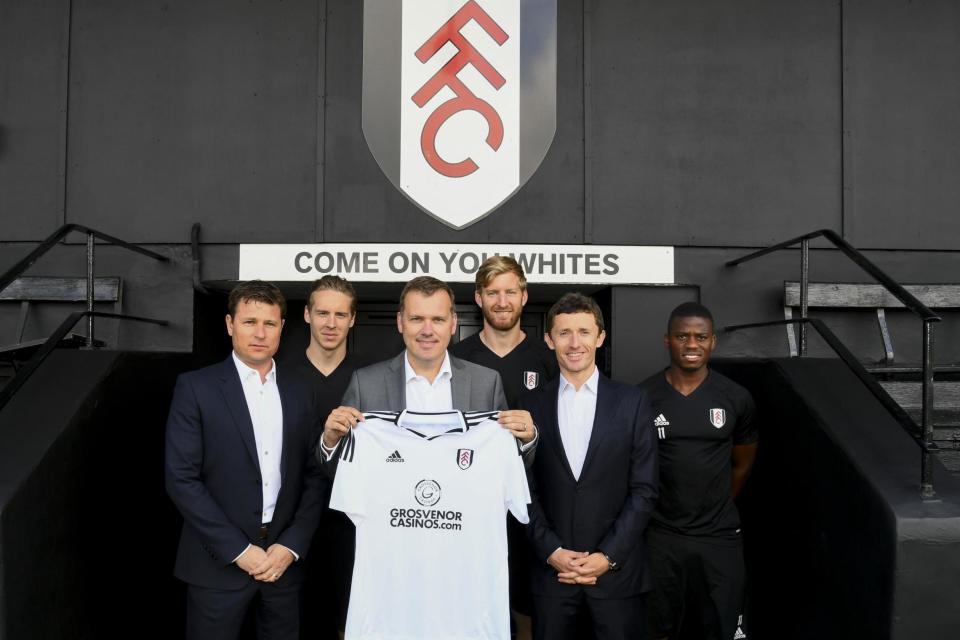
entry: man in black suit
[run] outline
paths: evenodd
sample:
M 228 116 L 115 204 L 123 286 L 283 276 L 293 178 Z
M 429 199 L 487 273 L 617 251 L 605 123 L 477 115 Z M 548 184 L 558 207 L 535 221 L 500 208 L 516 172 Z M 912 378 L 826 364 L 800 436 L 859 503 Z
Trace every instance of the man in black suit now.
M 165 469 L 167 491 L 184 519 L 174 574 L 187 584 L 187 638 L 191 640 L 236 639 L 249 606 L 256 606 L 257 637 L 295 640 L 299 634 L 298 601 L 303 561 L 319 519 L 323 480 L 310 452 L 320 432 L 323 417 L 317 411 L 315 395 L 302 377 L 279 372 L 272 358 L 279 344 L 286 304 L 281 292 L 271 284 L 255 280 L 238 285 L 229 296 L 226 326 L 234 347 L 230 357 L 220 363 L 178 377 L 167 424 Z
M 535 558 L 531 573 L 534 638 L 545 640 L 576 639 L 580 613 L 588 613 L 597 640 L 640 638 L 644 632 L 642 599 L 644 568 L 643 534 L 657 497 L 657 451 L 655 433 L 649 425 L 649 407 L 638 388 L 614 382 L 599 374 L 594 358 L 605 337 L 602 313 L 593 299 L 578 293 L 567 293 L 548 311 L 545 340 L 556 353 L 561 376 L 522 401 L 540 428 L 540 449 L 529 472 L 532 501 L 528 531 Z

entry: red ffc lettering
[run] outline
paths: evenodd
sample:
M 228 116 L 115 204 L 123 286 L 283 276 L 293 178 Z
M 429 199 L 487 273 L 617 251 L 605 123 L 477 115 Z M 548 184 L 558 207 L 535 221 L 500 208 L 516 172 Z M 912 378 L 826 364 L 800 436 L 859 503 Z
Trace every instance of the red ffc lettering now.
M 494 151 L 498 150 L 502 142 L 504 133 L 502 121 L 496 110 L 487 102 L 476 96 L 456 75 L 469 63 L 498 91 L 507 81 L 473 46 L 459 31 L 472 19 L 501 47 L 509 38 L 505 31 L 473 0 L 469 0 L 416 51 L 415 56 L 423 63 L 427 63 L 448 41 L 459 51 L 412 96 L 414 103 L 422 109 L 445 85 L 457 96 L 440 105 L 426 120 L 421 135 L 421 148 L 425 159 L 432 168 L 444 176 L 457 178 L 469 175 L 479 168 L 470 157 L 452 164 L 440 157 L 436 149 L 436 137 L 441 127 L 451 116 L 462 111 L 476 111 L 486 120 L 488 127 L 486 142 Z

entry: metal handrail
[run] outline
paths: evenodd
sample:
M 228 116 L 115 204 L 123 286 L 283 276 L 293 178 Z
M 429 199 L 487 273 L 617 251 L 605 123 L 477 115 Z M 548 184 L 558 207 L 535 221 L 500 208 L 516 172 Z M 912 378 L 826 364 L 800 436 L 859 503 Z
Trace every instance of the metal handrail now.
M 94 318 L 99 316 L 93 312 L 94 302 L 94 271 L 95 261 L 94 250 L 96 238 L 162 262 L 169 262 L 168 257 L 80 224 L 70 223 L 63 225 L 43 241 L 32 251 L 0 276 L 0 293 L 5 289 L 63 238 L 70 233 L 76 231 L 86 234 L 87 271 L 86 275 L 87 285 L 86 299 L 87 305 L 87 327 L 86 346 L 91 349 L 94 345 Z
M 860 251 L 851 245 L 832 229 L 820 229 L 751 253 L 739 258 L 726 262 L 726 266 L 735 266 L 760 257 L 784 248 L 788 248 L 798 243 L 802 244 L 822 236 L 828 240 L 855 263 L 875 279 L 908 308 L 924 320 L 935 321 L 940 321 L 941 317 L 931 310 L 917 298 L 863 255 Z
M 191 246 L 192 268 L 192 281 L 194 290 L 199 293 L 207 294 L 211 292 L 206 286 L 202 284 L 201 275 L 200 238 L 201 227 L 200 223 L 193 223 L 191 230 Z
M 937 453 L 939 448 L 933 440 L 926 437 L 926 429 L 922 429 L 885 390 L 854 355 L 826 325 L 822 320 L 811 318 L 790 319 L 734 325 L 724 327 L 724 332 L 733 332 L 746 329 L 791 324 L 811 325 L 847 366 L 879 401 L 883 406 L 901 425 L 911 438 L 921 449 L 921 476 L 920 483 L 921 497 L 925 499 L 933 498 L 935 494 L 932 475 L 931 454 Z
M 724 327 L 723 331 L 732 333 L 740 330 L 773 326 L 780 326 L 803 323 L 812 325 L 828 345 L 871 392 L 898 421 L 920 446 L 924 446 L 920 439 L 921 429 L 913 419 L 884 389 L 856 357 L 828 327 L 822 320 L 814 318 L 796 318 L 790 319 L 733 325 Z
M 168 326 L 168 321 L 129 315 L 92 311 L 72 312 L 67 318 L 66 318 L 37 351 L 19 370 L 0 391 L 0 410 L 5 406 L 16 392 L 25 384 L 27 380 L 55 349 L 79 320 L 92 315 L 96 317 L 144 322 L 162 326 Z
M 934 342 L 933 323 L 941 321 L 941 317 L 935 313 L 833 230 L 829 229 L 820 229 L 725 262 L 727 266 L 734 266 L 800 243 L 801 247 L 800 312 L 799 326 L 800 330 L 799 355 L 804 356 L 807 352 L 807 338 L 806 327 L 808 318 L 809 284 L 809 241 L 819 237 L 825 238 L 873 278 L 923 321 L 922 341 L 923 362 L 922 367 L 922 437 L 924 456 L 922 464 L 921 493 L 925 499 L 933 496 L 932 472 L 927 459 L 928 453 L 937 448 L 933 441 L 934 371 Z M 824 336 L 816 323 L 810 323 Z M 785 320 L 783 324 L 791 323 Z

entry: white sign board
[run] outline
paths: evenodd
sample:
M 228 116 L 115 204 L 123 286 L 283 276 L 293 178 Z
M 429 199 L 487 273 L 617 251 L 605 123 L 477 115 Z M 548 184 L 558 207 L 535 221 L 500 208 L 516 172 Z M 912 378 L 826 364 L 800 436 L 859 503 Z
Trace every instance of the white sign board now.
M 239 280 L 261 279 L 272 281 L 310 281 L 328 274 L 339 275 L 353 282 L 405 282 L 419 275 L 429 275 L 448 282 L 473 282 L 475 273 L 481 263 L 490 255 L 510 255 L 521 264 L 529 282 L 536 283 L 578 284 L 674 284 L 674 248 L 661 246 L 542 245 L 329 243 L 325 244 L 241 244 L 239 250 Z

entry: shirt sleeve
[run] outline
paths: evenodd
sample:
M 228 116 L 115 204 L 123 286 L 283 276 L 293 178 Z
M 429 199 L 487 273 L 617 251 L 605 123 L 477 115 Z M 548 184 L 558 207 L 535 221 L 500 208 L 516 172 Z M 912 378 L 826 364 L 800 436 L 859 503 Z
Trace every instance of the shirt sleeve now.
M 738 409 L 737 422 L 734 431 L 732 440 L 734 445 L 746 445 L 755 443 L 758 439 L 758 431 L 755 418 L 756 411 L 755 404 L 752 397 L 748 392 L 744 391 L 742 397 L 738 403 Z
M 536 445 L 539 435 L 539 430 L 535 423 L 533 426 L 534 430 L 534 438 L 529 442 L 525 444 L 519 444 L 519 449 L 521 453 L 525 453 Z
M 344 512 L 355 525 L 359 525 L 366 516 L 365 491 L 366 475 L 359 466 L 362 459 L 362 452 L 358 454 L 357 435 L 354 430 L 350 430 L 349 434 L 344 437 L 338 455 L 337 471 L 332 489 L 329 507 Z
M 504 432 L 507 437 L 500 440 L 505 443 L 503 447 L 503 458 L 505 462 L 504 483 L 504 503 L 506 507 L 520 523 L 525 524 L 529 522 L 527 507 L 531 500 L 523 459 L 511 434 Z
M 321 437 L 319 439 L 319 446 L 325 460 L 329 462 L 332 458 L 337 448 L 331 448 L 327 447 L 323 441 L 321 433 Z

